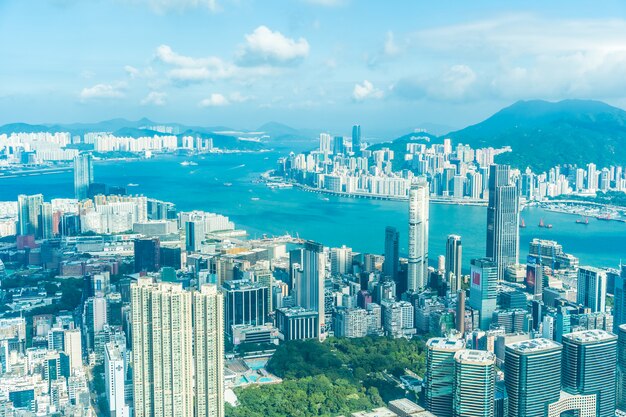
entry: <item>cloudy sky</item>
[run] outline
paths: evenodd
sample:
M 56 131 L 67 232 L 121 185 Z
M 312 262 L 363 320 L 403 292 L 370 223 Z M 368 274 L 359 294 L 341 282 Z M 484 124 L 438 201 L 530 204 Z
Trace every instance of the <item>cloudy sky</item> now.
M 476 1 L 254 0 L 0 0 L 0 123 L 97 121 L 117 117 L 136 119 L 145 116 L 156 120 L 251 129 L 272 120 L 298 127 L 347 132 L 352 123 L 362 123 L 364 131 L 382 135 L 420 126 L 426 122 L 463 128 L 520 99 L 593 98 L 626 108 L 626 1 Z

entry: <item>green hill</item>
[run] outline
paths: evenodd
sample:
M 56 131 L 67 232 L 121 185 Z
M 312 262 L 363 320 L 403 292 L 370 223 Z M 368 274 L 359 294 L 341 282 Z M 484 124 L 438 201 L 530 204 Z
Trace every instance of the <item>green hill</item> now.
M 433 139 L 437 143 L 441 143 L 444 137 L 453 138 L 453 146 L 459 143 L 468 144 L 474 148 L 489 147 L 499 148 L 509 146 L 513 151 L 497 156 L 497 162 L 510 164 L 523 170 L 529 165 L 535 172 L 542 172 L 555 165 L 574 164 L 581 166 L 594 161 L 599 167 L 614 164 L 626 165 L 626 111 L 598 101 L 586 100 L 566 100 L 555 102 L 533 100 L 531 101 L 520 101 L 499 111 L 484 121 Z M 396 159 L 404 154 L 407 137 L 417 135 L 411 134 L 396 139 L 390 146 L 397 152 Z

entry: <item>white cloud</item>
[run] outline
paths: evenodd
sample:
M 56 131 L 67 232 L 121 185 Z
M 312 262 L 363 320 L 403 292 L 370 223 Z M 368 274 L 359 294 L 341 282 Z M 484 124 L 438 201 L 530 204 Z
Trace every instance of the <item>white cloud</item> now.
M 164 106 L 166 103 L 167 94 L 163 92 L 151 91 L 145 98 L 141 100 L 141 105 L 147 105 Z
M 116 83 L 112 84 L 97 84 L 91 87 L 87 87 L 82 89 L 80 96 L 81 100 L 102 99 L 111 99 L 122 98 L 125 96 L 124 92 L 125 84 L 121 83 Z
M 128 65 L 127 64 L 124 68 L 125 72 L 129 75 L 130 78 L 135 78 L 139 76 L 140 74 L 140 70 L 132 66 Z
M 395 56 L 396 55 L 400 52 L 400 48 L 399 47 L 395 42 L 394 35 L 392 31 L 388 31 L 386 36 L 386 40 L 383 48 L 385 55 L 391 56 Z
M 371 98 L 379 99 L 383 97 L 383 92 L 375 87 L 370 81 L 364 80 L 362 84 L 355 84 L 353 91 L 353 98 L 357 101 L 361 101 L 366 99 Z
M 230 105 L 230 101 L 222 94 L 218 93 L 212 93 L 209 98 L 206 98 L 200 101 L 199 106 L 202 107 L 218 107 Z
M 346 0 L 305 0 L 306 2 L 311 4 L 330 7 L 339 6 L 344 4 L 348 1 Z
M 284 65 L 296 63 L 308 56 L 310 47 L 308 41 L 302 37 L 297 40 L 285 37 L 281 32 L 271 30 L 267 27 L 262 25 L 257 28 L 250 34 L 245 35 L 246 43 L 239 52 L 239 62 L 243 65 L 256 65 L 265 64 Z
M 233 92 L 233 93 L 229 95 L 229 98 L 230 102 L 239 103 L 247 102 L 248 101 L 253 99 L 253 97 L 244 95 L 242 93 L 238 92 Z
M 217 0 L 126 0 L 132 4 L 145 5 L 151 8 L 155 13 L 164 13 L 172 10 L 181 12 L 182 11 L 190 9 L 205 9 L 214 12 L 219 11 L 219 5 L 217 4 Z
M 449 67 L 443 71 L 422 70 L 422 74 L 405 77 L 398 82 L 396 91 L 400 94 L 412 97 L 426 97 L 444 100 L 457 100 L 492 98 L 511 100 L 529 98 L 561 99 L 586 97 L 604 99 L 626 97 L 626 28 L 626 19 L 549 19 L 530 14 L 514 14 L 461 24 L 437 27 L 418 31 L 408 36 L 408 46 L 414 50 L 422 68 Z M 455 67 L 450 57 L 465 64 Z

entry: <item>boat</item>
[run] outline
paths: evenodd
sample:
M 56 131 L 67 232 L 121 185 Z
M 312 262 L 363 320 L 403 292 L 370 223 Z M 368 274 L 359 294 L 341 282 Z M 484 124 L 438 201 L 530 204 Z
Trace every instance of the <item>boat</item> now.
M 127 187 L 135 187 L 139 186 L 139 184 L 133 183 L 129 183 L 128 182 Z
M 538 227 L 550 229 L 552 229 L 553 225 L 551 224 L 545 224 L 543 220 L 544 219 L 541 219 L 539 224 Z
M 228 182 L 224 182 L 223 184 L 224 186 L 229 187 L 233 185 L 232 183 Z
M 526 228 L 526 225 L 523 218 L 522 217 L 521 222 L 519 226 L 521 228 Z
M 543 219 L 541 219 L 539 225 L 537 226 L 542 228 L 546 226 L 545 225 Z
M 588 225 L 589 223 L 588 217 L 585 217 L 583 221 L 583 219 L 578 219 L 576 220 L 576 224 L 579 224 Z
M 179 164 L 182 166 L 197 166 L 198 164 L 196 162 L 190 161 L 184 161 Z
M 258 201 L 261 199 L 257 197 L 252 197 L 251 200 L 254 201 Z

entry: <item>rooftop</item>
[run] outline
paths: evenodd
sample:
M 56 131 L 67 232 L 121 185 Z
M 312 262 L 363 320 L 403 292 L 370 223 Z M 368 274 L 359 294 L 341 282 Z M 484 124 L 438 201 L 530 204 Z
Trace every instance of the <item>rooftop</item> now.
M 427 345 L 428 349 L 435 350 L 442 350 L 457 351 L 464 348 L 465 344 L 463 340 L 459 339 L 441 338 L 432 338 L 427 341 L 426 345 Z
M 495 356 L 492 352 L 476 350 L 468 350 L 462 350 L 456 353 L 454 358 L 456 362 L 467 364 L 486 365 L 491 365 L 495 363 Z
M 524 354 L 556 349 L 561 349 L 561 345 L 554 341 L 548 339 L 542 338 L 533 339 L 517 342 L 506 345 L 506 348 L 518 352 L 516 353 Z
M 586 331 L 581 331 L 563 335 L 563 337 L 572 342 L 577 343 L 590 343 L 608 341 L 616 339 L 616 335 L 610 333 L 603 330 L 584 330 Z

